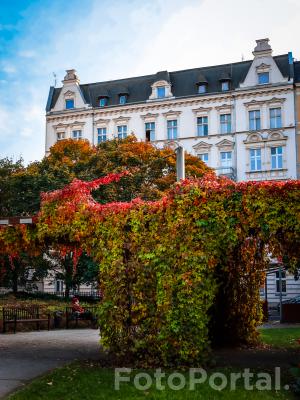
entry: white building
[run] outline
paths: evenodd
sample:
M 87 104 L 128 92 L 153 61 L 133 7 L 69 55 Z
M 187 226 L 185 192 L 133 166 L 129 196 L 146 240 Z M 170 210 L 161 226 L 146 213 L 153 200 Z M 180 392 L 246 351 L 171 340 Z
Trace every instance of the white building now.
M 50 88 L 46 111 L 46 154 L 55 142 L 64 138 L 87 139 L 95 145 L 105 140 L 116 137 L 122 138 L 131 133 L 135 134 L 139 140 L 149 140 L 161 147 L 175 139 L 180 142 L 187 151 L 198 156 L 220 174 L 225 174 L 239 181 L 296 178 L 295 122 L 293 76 L 293 61 L 290 53 L 273 57 L 268 39 L 257 40 L 253 60 L 222 65 L 198 68 L 174 72 L 163 71 L 153 75 L 81 85 L 75 70 L 68 70 L 63 82 L 62 88 Z

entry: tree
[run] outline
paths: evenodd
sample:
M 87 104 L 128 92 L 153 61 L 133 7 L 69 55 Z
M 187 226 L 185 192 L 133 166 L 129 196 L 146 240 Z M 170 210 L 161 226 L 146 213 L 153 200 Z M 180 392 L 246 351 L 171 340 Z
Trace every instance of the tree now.
M 30 215 L 37 214 L 40 209 L 41 192 L 49 192 L 63 188 L 75 179 L 80 179 L 88 182 L 107 175 L 117 173 L 125 169 L 132 172 L 121 177 L 118 183 L 112 182 L 108 185 L 103 185 L 93 192 L 94 199 L 102 204 L 118 201 L 129 201 L 137 197 L 146 200 L 154 200 L 163 196 L 176 180 L 176 157 L 174 152 L 171 148 L 159 149 L 149 142 L 139 142 L 133 135 L 123 140 L 116 139 L 103 143 L 97 147 L 91 146 L 89 142 L 84 140 L 75 141 L 70 139 L 57 142 L 50 150 L 50 154 L 39 162 L 34 162 L 25 167 L 21 159 L 15 163 L 9 159 L 0 160 L 0 216 Z M 67 253 L 58 261 L 61 268 L 59 274 L 65 281 L 67 292 L 81 283 L 89 283 L 96 277 L 95 270 L 95 264 L 85 255 L 79 258 L 76 275 L 70 263 L 72 258 L 71 254 Z M 10 265 L 7 261 L 3 264 L 9 274 L 5 275 L 6 282 L 11 282 L 13 275 L 16 289 L 16 281 L 25 281 L 29 258 L 25 251 L 15 248 L 16 257 L 13 262 L 19 267 L 11 270 Z M 200 177 L 210 170 L 203 162 L 196 157 L 186 154 L 186 177 Z M 47 268 L 52 268 L 42 257 L 39 262 L 33 258 L 31 263 L 35 276 L 40 278 L 46 275 Z M 50 249 L 46 244 L 39 254 L 48 254 Z
M 119 172 L 125 168 L 131 170 L 132 174 L 123 179 L 120 183 L 103 187 L 94 193 L 94 198 L 101 203 L 113 201 L 128 201 L 139 196 L 143 199 L 156 199 L 162 196 L 176 180 L 176 159 L 174 151 L 170 148 L 158 149 L 149 142 L 138 142 L 135 136 L 131 136 L 123 140 L 116 139 L 101 144 L 97 147 L 91 146 L 88 141 L 82 140 L 77 141 L 70 139 L 57 142 L 50 150 L 50 154 L 39 162 L 31 163 L 25 168 L 21 159 L 15 163 L 8 159 L 0 160 L 0 216 L 29 215 L 36 214 L 40 208 L 40 193 L 62 188 L 76 178 L 86 181 L 91 181 L 107 174 Z M 210 170 L 203 162 L 196 157 L 186 154 L 186 177 L 200 177 Z
M 4 159 L 0 159 L 0 216 L 13 215 L 9 213 L 14 210 L 15 205 L 18 200 L 16 197 L 17 192 L 16 177 L 17 175 L 25 170 L 22 159 L 20 159 L 15 162 L 11 159 L 7 158 L 2 158 Z

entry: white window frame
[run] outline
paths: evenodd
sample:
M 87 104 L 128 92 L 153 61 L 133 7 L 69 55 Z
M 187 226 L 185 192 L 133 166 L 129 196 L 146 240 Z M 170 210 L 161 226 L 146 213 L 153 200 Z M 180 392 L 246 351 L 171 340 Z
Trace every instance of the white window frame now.
M 209 153 L 207 152 L 203 153 L 199 153 L 197 154 L 198 158 L 206 164 L 208 165 L 209 161 Z
M 256 131 L 261 130 L 261 113 L 260 109 L 259 109 L 248 110 L 248 115 L 249 127 L 249 131 Z M 252 129 L 251 125 L 251 121 L 254 121 L 254 126 Z M 254 113 L 254 118 L 251 119 L 251 114 Z M 259 128 L 257 125 L 259 120 Z M 258 118 L 257 116 L 258 113 Z
M 168 119 L 167 122 L 167 139 L 170 140 L 174 140 L 178 139 L 178 120 L 176 119 Z M 174 133 L 175 131 L 175 135 Z
M 232 118 L 231 113 L 220 113 L 220 133 L 223 134 L 228 134 L 232 133 Z M 222 121 L 222 117 L 224 116 L 226 117 L 224 121 Z M 226 129 L 222 129 L 225 127 L 226 127 Z M 229 119 L 229 123 L 228 121 Z M 229 126 L 229 130 L 228 128 Z
M 118 125 L 117 128 L 117 138 L 120 139 L 125 139 L 127 137 L 128 131 L 128 126 L 124 124 L 125 125 L 121 124 L 123 125 Z
M 151 85 L 152 92 L 147 101 L 160 101 L 167 98 L 172 98 L 173 96 L 171 89 L 171 83 L 164 80 L 160 80 L 155 82 Z M 165 89 L 165 93 L 164 97 L 158 97 L 158 88 L 161 88 L 159 87 L 164 87 Z
M 155 121 L 145 121 L 145 137 L 148 130 L 149 132 L 150 130 L 150 142 L 153 141 L 155 141 L 155 137 L 156 127 Z M 150 125 L 150 129 L 147 129 L 147 125 Z
M 274 170 L 283 169 L 283 146 L 273 146 L 270 148 L 271 164 L 271 169 Z M 275 149 L 275 154 L 272 154 L 272 150 Z M 273 160 L 275 161 L 274 164 L 276 166 L 273 166 Z M 281 153 L 279 153 L 279 149 L 281 149 Z M 279 166 L 280 162 L 281 159 L 281 166 Z
M 196 121 L 197 125 L 197 136 L 200 137 L 204 137 L 208 136 L 208 119 L 208 115 L 200 115 L 198 116 Z M 205 133 L 204 134 L 205 129 L 205 125 L 207 128 L 207 132 Z M 203 119 L 206 119 L 205 123 L 204 121 L 203 123 Z M 201 118 L 201 123 L 199 123 L 199 121 Z M 199 131 L 203 130 L 203 132 L 202 133 Z
M 260 85 L 265 85 L 270 83 L 270 72 L 268 71 L 259 71 L 258 73 L 257 71 L 257 76 L 259 86 Z M 260 76 L 264 74 L 268 74 L 268 82 L 260 82 Z
M 70 110 L 75 109 L 75 98 L 73 97 L 66 97 L 65 100 L 65 110 Z M 73 101 L 73 107 L 67 108 L 67 101 Z
M 59 131 L 57 132 L 56 133 L 57 137 L 57 141 L 60 141 L 65 139 L 65 131 Z
M 64 281 L 61 279 L 56 279 L 55 282 L 55 292 L 58 293 L 62 293 L 64 290 Z M 60 290 L 57 290 L 58 289 Z
M 97 127 L 97 144 L 103 143 L 103 142 L 107 141 L 107 127 L 105 126 L 101 127 Z M 100 136 L 102 139 L 102 140 L 99 140 Z M 103 138 L 104 138 L 105 138 L 104 141 Z M 100 132 L 101 130 L 101 134 Z
M 282 293 L 286 293 L 287 291 L 287 280 L 286 271 L 283 271 L 282 269 L 281 273 L 282 277 L 281 276 L 282 286 Z M 280 292 L 280 282 L 279 271 L 276 271 L 275 274 L 276 292 L 276 294 L 279 294 Z
M 282 107 L 270 107 L 269 110 L 269 121 L 270 129 L 275 129 L 282 128 Z M 275 115 L 275 117 L 271 117 L 271 112 L 275 110 L 279 110 L 279 115 Z M 275 122 L 275 126 L 272 126 L 272 120 L 276 121 Z M 280 115 L 280 124 L 278 124 L 278 119 Z
M 72 130 L 72 139 L 74 140 L 78 140 L 82 139 L 82 130 L 77 129 L 73 129 L 75 130 Z
M 249 156 L 250 164 L 249 162 L 251 172 L 261 171 L 262 169 L 262 149 L 260 148 L 249 148 Z M 254 169 L 252 169 L 252 161 L 254 161 Z M 254 151 L 254 155 L 250 154 Z M 260 168 L 258 168 L 259 164 L 260 161 Z
M 227 151 L 222 150 L 221 152 L 220 150 L 220 164 L 221 168 L 232 168 L 233 162 L 232 158 L 232 154 L 233 152 L 231 150 Z M 226 157 L 224 158 L 222 158 L 223 153 L 224 154 L 226 154 Z M 227 156 L 230 154 L 230 157 Z

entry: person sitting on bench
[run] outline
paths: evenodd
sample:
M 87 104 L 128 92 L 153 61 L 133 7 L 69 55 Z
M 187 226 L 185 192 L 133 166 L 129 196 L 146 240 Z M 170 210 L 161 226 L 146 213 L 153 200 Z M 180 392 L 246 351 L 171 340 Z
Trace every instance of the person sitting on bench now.
M 97 319 L 90 310 L 86 310 L 81 306 L 78 298 L 77 297 L 73 297 L 72 300 L 72 311 L 75 315 L 78 319 L 78 317 L 81 319 L 91 320 L 94 325 L 97 323 Z

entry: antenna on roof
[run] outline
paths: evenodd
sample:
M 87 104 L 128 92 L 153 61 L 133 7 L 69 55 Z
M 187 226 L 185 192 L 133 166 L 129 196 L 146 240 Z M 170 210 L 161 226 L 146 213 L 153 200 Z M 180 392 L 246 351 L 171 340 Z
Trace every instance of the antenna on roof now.
M 55 72 L 51 73 L 53 74 L 54 80 L 54 87 L 56 87 L 57 81 L 57 76 Z
M 244 55 L 242 53 L 241 57 L 241 61 L 244 61 Z

